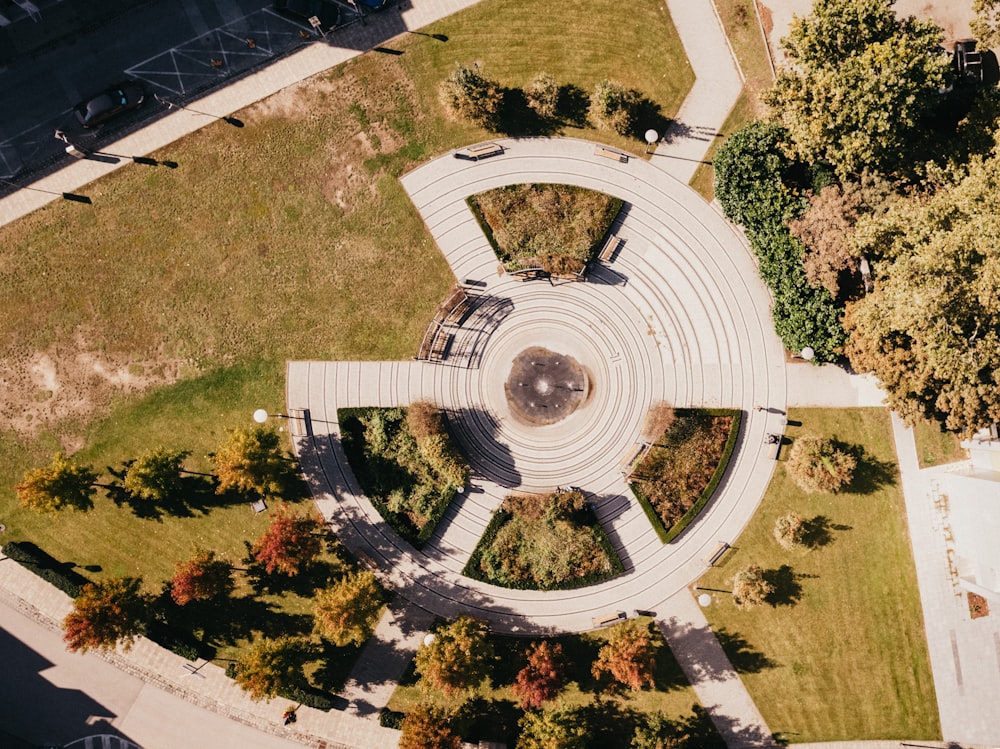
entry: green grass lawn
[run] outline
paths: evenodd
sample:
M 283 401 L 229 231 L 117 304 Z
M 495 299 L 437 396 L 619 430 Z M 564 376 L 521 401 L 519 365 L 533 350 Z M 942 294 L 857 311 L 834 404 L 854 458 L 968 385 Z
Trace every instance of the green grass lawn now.
M 960 447 L 961 438 L 957 433 L 943 431 L 940 423 L 920 419 L 914 426 L 914 434 L 920 468 L 924 468 L 962 461 L 968 459 L 968 453 Z
M 770 728 L 792 742 L 915 738 L 933 740 L 941 736 L 902 494 L 899 486 L 888 413 L 882 409 L 793 409 L 789 414 L 789 438 L 812 432 L 864 447 L 864 454 L 850 491 L 836 495 L 804 493 L 788 478 L 781 461 L 757 513 L 721 565 L 705 574 L 697 584 L 711 589 L 731 589 L 734 572 L 751 563 L 778 572 L 777 604 L 740 612 L 726 593 L 716 593 L 706 614 L 716 632 L 726 632 L 723 643 Z M 824 529 L 819 548 L 798 552 L 786 552 L 772 537 L 776 518 L 792 510 Z
M 451 148 L 490 137 L 479 128 L 446 120 L 436 90 L 456 62 L 478 61 L 506 86 L 521 86 L 542 69 L 585 92 L 603 78 L 619 79 L 673 115 L 690 86 L 692 75 L 662 2 L 639 0 L 623 15 L 620 4 L 602 0 L 568 4 L 557 13 L 540 0 L 486 0 L 423 31 L 448 36 L 448 42 L 413 33 L 390 42 L 402 55 L 368 53 L 236 114 L 247 126 L 211 125 L 152 156 L 180 162 L 177 170 L 128 167 L 86 187 L 94 207 L 55 203 L 0 229 L 0 285 L 9 314 L 0 316 L 0 365 L 10 368 L 22 394 L 20 402 L 9 395 L 0 413 L 12 418 L 27 403 L 45 403 L 32 430 L 15 432 L 4 423 L 0 429 L 0 516 L 10 540 L 31 540 L 58 559 L 92 567 L 91 575 L 132 574 L 158 585 L 197 544 L 235 557 L 266 523 L 243 503 L 208 508 L 183 518 L 140 519 L 100 497 L 90 513 L 42 516 L 20 510 L 11 488 L 27 468 L 47 462 L 60 448 L 104 469 L 161 444 L 193 451 L 187 467 L 204 471 L 206 454 L 221 441 L 224 427 L 247 425 L 253 408 L 282 409 L 285 359 L 405 359 L 414 354 L 425 326 L 455 280 L 397 180 L 404 171 Z M 93 360 L 126 365 L 129 372 L 161 373 L 175 368 L 179 383 L 122 396 Z M 62 393 L 32 381 L 31 362 L 43 354 L 57 361 Z M 569 125 L 561 132 L 640 150 L 643 144 Z M 71 415 L 60 415 L 47 404 L 67 395 L 74 404 Z
M 744 88 L 721 130 L 721 137 L 715 139 L 705 157 L 706 162 L 711 162 L 715 153 L 725 138 L 766 113 L 766 108 L 759 99 L 761 93 L 773 83 L 767 48 L 759 27 L 753 0 L 716 0 L 716 5 L 728 38 L 744 76 Z M 714 196 L 714 174 L 710 164 L 701 164 L 689 184 L 709 202 Z
M 661 711 L 672 719 L 691 719 L 699 702 L 663 639 L 656 636 L 655 688 L 634 692 L 626 689 L 607 691 L 591 675 L 591 665 L 608 636 L 608 628 L 588 633 L 550 638 L 562 645 L 566 666 L 566 685 L 552 703 L 560 708 L 593 707 L 604 699 L 623 713 L 653 714 Z M 471 698 L 480 701 L 482 705 L 506 705 L 508 714 L 519 715 L 518 701 L 511 689 L 517 673 L 523 665 L 524 652 L 532 639 L 491 635 L 498 660 L 492 675 L 492 685 L 482 685 Z M 429 702 L 448 709 L 458 708 L 470 696 L 459 695 L 449 698 L 420 684 L 411 669 L 409 676 L 403 679 L 390 699 L 389 709 L 406 713 L 422 702 Z M 620 732 L 614 739 L 601 744 L 603 749 L 628 747 L 631 736 Z M 648 625 L 652 620 L 643 617 L 640 621 Z M 718 737 L 709 725 L 707 733 Z M 512 737 L 507 735 L 508 745 L 513 746 Z M 715 745 L 707 742 L 699 746 Z

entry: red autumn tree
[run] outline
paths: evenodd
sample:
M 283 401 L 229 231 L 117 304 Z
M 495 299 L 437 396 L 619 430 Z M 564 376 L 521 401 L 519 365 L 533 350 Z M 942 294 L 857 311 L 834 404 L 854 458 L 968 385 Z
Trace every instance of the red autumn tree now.
M 528 654 L 527 665 L 518 672 L 513 689 L 514 693 L 520 698 L 523 709 L 538 708 L 546 701 L 550 700 L 557 694 L 563 683 L 562 646 L 558 643 L 552 644 L 547 640 L 532 644 Z
M 268 575 L 278 571 L 291 577 L 297 574 L 301 568 L 313 561 L 322 549 L 322 534 L 324 527 L 320 520 L 310 515 L 294 515 L 284 503 L 278 509 L 265 533 L 252 548 L 253 559 L 264 565 Z
M 600 649 L 597 660 L 592 667 L 592 672 L 595 678 L 599 678 L 605 671 L 609 672 L 616 681 L 636 691 L 654 684 L 655 647 L 647 627 L 636 626 L 632 621 L 615 626 L 611 631 L 607 643 Z
M 399 749 L 459 749 L 461 738 L 450 728 L 448 716 L 441 710 L 432 706 L 421 704 L 408 713 L 402 722 L 401 729 L 402 733 L 399 740 Z
M 233 589 L 232 565 L 228 561 L 216 557 L 215 552 L 198 550 L 192 559 L 177 564 L 171 582 L 170 593 L 172 598 L 178 605 L 183 606 L 193 601 L 202 601 L 228 597 Z
M 92 648 L 99 650 L 112 650 L 121 641 L 127 651 L 136 637 L 143 632 L 148 617 L 150 598 L 142 590 L 142 578 L 113 578 L 108 580 L 87 584 L 74 602 L 74 608 L 63 621 L 64 637 L 69 650 L 84 652 Z

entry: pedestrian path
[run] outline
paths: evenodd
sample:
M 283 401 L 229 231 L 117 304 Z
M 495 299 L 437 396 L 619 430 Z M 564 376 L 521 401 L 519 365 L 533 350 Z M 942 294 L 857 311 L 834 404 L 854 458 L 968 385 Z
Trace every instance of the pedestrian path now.
M 776 747 L 772 734 L 714 633 L 703 613 L 689 591 L 685 590 L 679 592 L 666 601 L 664 607 L 668 615 L 659 614 L 658 625 L 681 668 L 719 733 L 729 747 Z
M 996 708 L 996 698 L 1000 693 L 1000 617 L 994 615 L 974 620 L 970 618 L 965 596 L 952 573 L 947 542 L 948 529 L 944 512 L 948 501 L 942 494 L 937 480 L 949 466 L 920 470 L 913 432 L 898 415 L 892 414 L 892 425 L 917 576 L 929 652 L 943 737 L 950 741 L 996 745 L 1000 739 L 1000 715 Z

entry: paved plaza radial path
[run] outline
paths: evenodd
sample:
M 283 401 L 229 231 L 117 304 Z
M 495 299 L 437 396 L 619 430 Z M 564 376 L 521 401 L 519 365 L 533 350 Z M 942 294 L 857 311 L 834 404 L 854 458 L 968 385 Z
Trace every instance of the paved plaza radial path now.
M 461 324 L 447 327 L 453 341 L 443 362 L 290 362 L 287 373 L 287 407 L 309 409 L 309 430 L 292 438 L 319 507 L 348 547 L 372 557 L 406 599 L 442 616 L 465 612 L 487 620 L 499 631 L 524 632 L 580 631 L 593 627 L 593 618 L 621 610 L 654 610 L 700 575 L 704 559 L 719 541 L 733 541 L 753 514 L 774 468 L 763 447 L 766 432 L 781 431 L 786 393 L 784 353 L 771 328 L 768 297 L 741 236 L 693 191 L 649 162 L 633 156 L 623 163 L 595 154 L 595 144 L 577 139 L 500 139 L 504 154 L 478 163 L 443 155 L 402 177 L 403 184 L 458 279 L 474 298 L 472 311 Z M 469 489 L 455 501 L 429 543 L 419 552 L 391 531 L 358 487 L 340 445 L 337 408 L 364 406 L 404 406 L 416 400 L 430 400 L 443 408 L 473 471 Z M 603 584 L 562 592 L 514 591 L 474 581 L 460 573 L 497 505 L 511 491 L 546 492 L 567 484 L 587 493 L 625 564 L 625 573 Z M 626 203 L 612 229 L 623 242 L 610 262 L 599 265 L 584 282 L 523 281 L 498 271 L 498 260 L 464 200 L 471 194 L 514 183 L 564 183 L 595 189 L 622 199 Z M 623 480 L 621 468 L 635 450 L 649 406 L 661 400 L 679 406 L 740 408 L 745 414 L 739 444 L 716 496 L 686 533 L 671 544 L 662 545 Z M 527 426 L 510 417 L 504 387 L 515 356 L 536 345 L 575 358 L 587 371 L 591 386 L 587 401 L 564 420 L 545 426 Z

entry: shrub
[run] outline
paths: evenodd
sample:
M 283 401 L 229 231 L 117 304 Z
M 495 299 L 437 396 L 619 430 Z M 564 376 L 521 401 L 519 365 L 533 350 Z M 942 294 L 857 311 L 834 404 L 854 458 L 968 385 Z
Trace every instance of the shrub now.
M 3 546 L 3 552 L 8 557 L 59 589 L 74 599 L 79 596 L 84 585 L 89 584 L 89 580 L 72 569 L 71 565 L 61 563 L 30 542 L 9 542 Z
M 474 69 L 457 63 L 451 74 L 440 86 L 441 100 L 446 109 L 452 116 L 470 121 L 488 130 L 494 129 L 497 125 L 504 100 L 504 93 L 498 82 L 486 77 L 479 72 L 478 66 Z
M 766 602 L 767 598 L 774 592 L 774 585 L 767 580 L 763 570 L 759 566 L 751 565 L 737 572 L 734 579 L 732 594 L 737 607 L 744 609 L 749 609 Z
M 540 117 L 544 119 L 555 119 L 558 113 L 558 109 L 560 93 L 559 85 L 553 76 L 544 72 L 540 72 L 532 79 L 524 90 L 525 97 L 530 108 Z
M 436 707 L 422 704 L 418 706 L 403 718 L 400 727 L 402 733 L 399 740 L 399 749 L 459 749 L 461 739 L 452 729 L 450 725 L 450 717 L 440 709 Z
M 804 436 L 796 439 L 792 447 L 786 467 L 790 476 L 800 488 L 807 492 L 817 491 L 834 493 L 849 485 L 852 480 L 857 463 L 855 457 L 831 440 L 815 436 Z
M 295 686 L 280 685 L 277 691 L 277 696 L 299 703 L 304 706 L 327 712 L 329 712 L 334 706 L 334 700 L 329 696 L 314 689 Z
M 406 716 L 405 713 L 391 710 L 388 708 L 382 708 L 379 717 L 379 723 L 381 727 L 396 729 L 401 729 L 402 723 Z
M 190 642 L 190 634 L 180 632 L 161 621 L 152 621 L 145 634 L 150 640 L 184 658 L 193 661 L 201 657 L 202 651 L 200 643 Z
M 804 548 L 808 529 L 803 518 L 795 512 L 790 512 L 776 519 L 773 533 L 775 538 L 782 547 L 791 550 L 797 548 Z
M 613 81 L 603 80 L 595 87 L 590 99 L 589 116 L 591 121 L 597 129 L 610 130 L 622 136 L 631 136 L 636 128 L 641 100 L 639 93 Z

